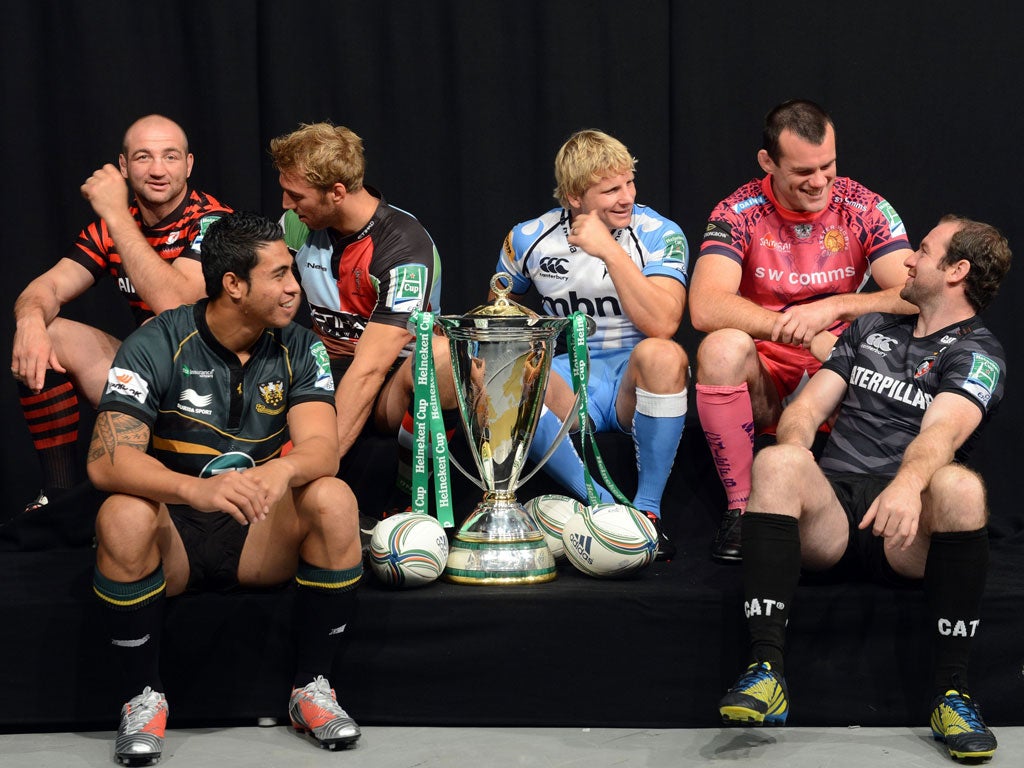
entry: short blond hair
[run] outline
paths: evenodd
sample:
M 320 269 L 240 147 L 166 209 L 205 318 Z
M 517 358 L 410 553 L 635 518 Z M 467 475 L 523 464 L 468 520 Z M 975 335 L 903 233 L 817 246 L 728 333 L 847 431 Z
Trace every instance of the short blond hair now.
M 554 197 L 562 206 L 569 208 L 569 197 L 580 198 L 592 186 L 603 178 L 635 170 L 636 161 L 622 142 L 601 131 L 588 129 L 575 132 L 562 146 L 555 157 L 555 177 L 557 185 L 554 191 Z
M 348 128 L 323 122 L 311 124 L 303 124 L 294 132 L 271 140 L 270 150 L 275 168 L 279 171 L 300 173 L 308 184 L 320 190 L 327 190 L 337 183 L 343 184 L 348 192 L 356 192 L 362 189 L 365 170 L 365 162 L 362 139 Z

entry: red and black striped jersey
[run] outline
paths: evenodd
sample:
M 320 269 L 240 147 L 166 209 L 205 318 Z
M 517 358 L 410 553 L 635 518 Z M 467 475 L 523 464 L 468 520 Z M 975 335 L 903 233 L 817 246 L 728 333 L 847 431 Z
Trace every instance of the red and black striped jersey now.
M 178 208 L 154 226 L 144 225 L 137 203 L 130 206 L 130 211 L 147 240 L 160 257 L 170 262 L 179 257 L 200 260 L 200 250 L 203 237 L 208 227 L 231 209 L 206 193 L 191 189 Z M 96 281 L 108 272 L 117 282 L 118 289 L 128 300 L 138 326 L 155 314 L 139 295 L 127 275 L 116 247 L 103 220 L 97 219 L 82 230 L 67 257 L 88 269 Z

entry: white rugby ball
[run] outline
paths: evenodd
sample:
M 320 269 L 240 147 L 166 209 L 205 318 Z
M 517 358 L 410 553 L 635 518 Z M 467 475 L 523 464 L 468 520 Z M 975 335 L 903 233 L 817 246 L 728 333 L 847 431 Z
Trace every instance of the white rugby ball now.
M 576 513 L 584 509 L 584 505 L 576 499 L 567 496 L 556 494 L 546 494 L 532 499 L 524 505 L 527 511 L 541 530 L 547 545 L 556 559 L 564 557 L 564 548 L 562 534 L 565 523 Z
M 585 508 L 571 517 L 565 524 L 562 535 L 566 558 L 578 569 L 589 575 L 600 578 L 619 578 L 631 575 L 653 562 L 656 554 L 658 538 L 653 523 L 642 513 L 631 507 L 620 504 L 601 504 Z
M 371 568 L 378 579 L 390 586 L 401 588 L 426 585 L 437 579 L 444 570 L 448 555 L 448 540 L 444 529 L 434 517 L 420 513 L 404 512 L 386 518 L 376 525 L 371 536 L 369 554 Z

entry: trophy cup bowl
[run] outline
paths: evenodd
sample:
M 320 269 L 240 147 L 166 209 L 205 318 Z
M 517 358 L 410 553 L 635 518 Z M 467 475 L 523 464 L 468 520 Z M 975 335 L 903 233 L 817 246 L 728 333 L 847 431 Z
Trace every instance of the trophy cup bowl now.
M 449 341 L 451 360 L 462 425 L 480 479 L 457 467 L 485 492 L 482 500 L 470 514 L 452 541 L 443 579 L 464 584 L 525 584 L 547 582 L 557 577 L 554 558 L 546 544 L 541 529 L 515 497 L 515 490 L 540 467 L 540 462 L 529 475 L 520 480 L 542 407 L 557 337 L 572 321 L 567 318 L 541 316 L 506 299 L 508 289 L 501 287 L 500 280 L 509 276 L 498 274 L 490 284 L 498 299 L 463 316 L 438 316 L 435 321 Z

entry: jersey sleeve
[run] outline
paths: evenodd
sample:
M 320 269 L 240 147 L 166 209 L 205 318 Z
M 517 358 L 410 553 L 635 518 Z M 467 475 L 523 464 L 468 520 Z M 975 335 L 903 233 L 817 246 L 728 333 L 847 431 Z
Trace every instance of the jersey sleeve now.
M 905 226 L 897 211 L 883 198 L 852 179 L 844 178 L 842 189 L 837 180 L 836 193 L 842 195 L 845 204 L 853 216 L 852 221 L 860 235 L 865 253 L 870 263 L 891 252 L 911 248 Z
M 642 266 L 642 273 L 648 277 L 657 276 L 674 278 L 686 286 L 689 255 L 688 242 L 679 225 L 648 208 L 644 207 L 637 217 L 634 229 L 645 249 L 652 257 Z
M 215 210 L 204 210 L 191 221 L 188 228 L 188 247 L 182 250 L 178 258 L 187 258 L 200 261 L 202 243 L 209 226 L 227 214 L 231 210 L 219 208 Z
M 93 277 L 95 281 L 100 279 L 108 270 L 110 265 L 107 248 L 105 244 L 109 239 L 105 237 L 105 227 L 102 221 L 98 219 L 87 226 L 80 233 L 66 256 L 71 260 L 87 269 Z
M 524 229 L 530 222 L 516 226 L 510 230 L 503 243 L 495 269 L 496 273 L 503 272 L 512 276 L 511 293 L 518 295 L 526 294 L 532 286 L 532 281 L 526 272 L 525 261 L 530 246 L 536 238 L 525 235 Z
M 109 371 L 104 392 L 97 407 L 97 412 L 114 411 L 131 415 L 151 427 L 155 422 L 162 397 L 169 384 L 169 377 L 173 355 L 165 322 L 158 316 L 129 335 L 120 346 Z
M 759 210 L 768 200 L 755 182 L 750 182 L 727 198 L 718 203 L 712 211 L 703 233 L 700 251 L 701 256 L 711 253 L 725 256 L 741 265 L 750 246 L 750 230 L 748 216 L 743 213 L 751 208 Z
M 437 297 L 436 286 L 440 285 L 440 259 L 433 241 L 419 222 L 409 214 L 397 213 L 401 217 L 375 245 L 375 253 L 372 269 L 378 285 L 378 300 L 368 321 L 406 328 L 412 312 L 430 307 L 432 297 Z
M 289 390 L 289 407 L 305 402 L 314 401 L 329 402 L 334 408 L 334 382 L 331 372 L 330 359 L 323 342 L 307 329 L 293 323 L 288 328 L 290 337 L 287 343 L 292 359 L 293 378 Z
M 997 344 L 981 344 L 966 339 L 956 345 L 945 359 L 940 361 L 941 373 L 939 392 L 952 392 L 965 397 L 974 402 L 982 412 L 984 418 L 990 417 L 1003 398 L 1006 375 L 1006 365 L 1001 347 Z

